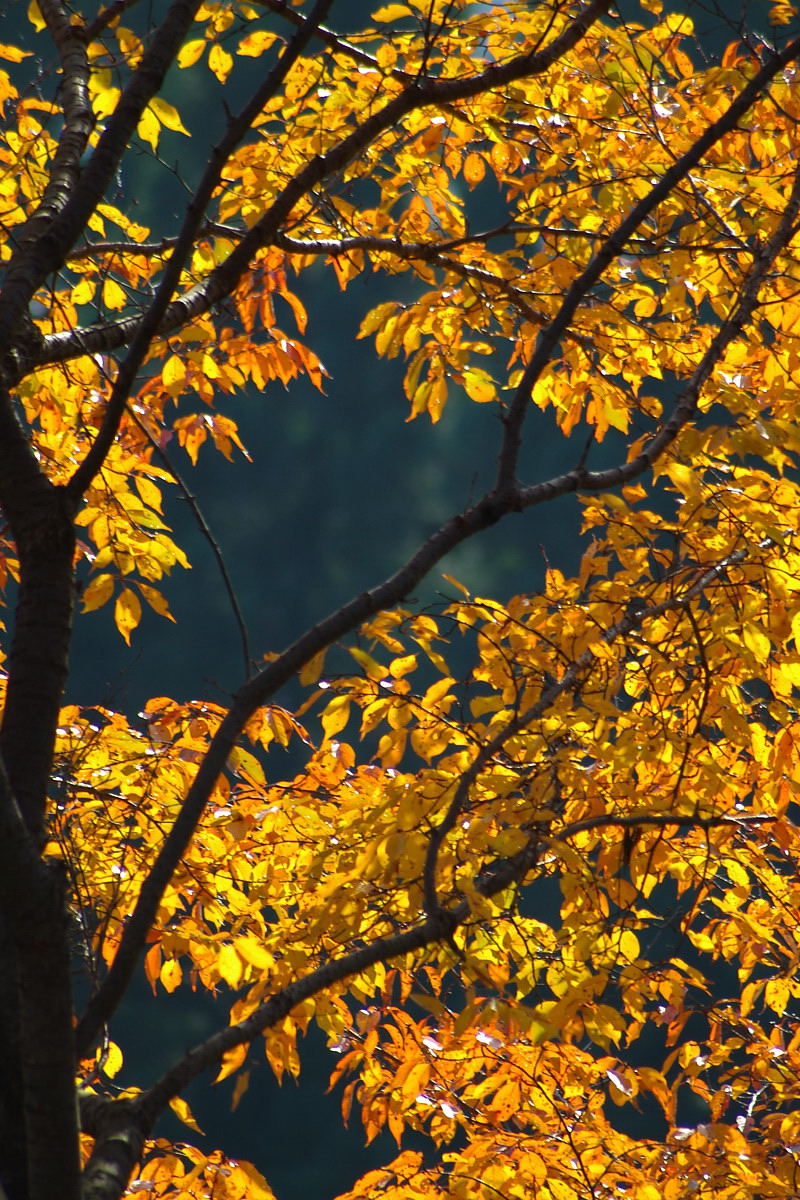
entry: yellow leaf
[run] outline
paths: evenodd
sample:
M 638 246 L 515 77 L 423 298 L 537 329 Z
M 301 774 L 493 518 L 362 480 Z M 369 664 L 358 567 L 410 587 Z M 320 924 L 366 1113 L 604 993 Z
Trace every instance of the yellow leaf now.
M 372 19 L 378 22 L 386 22 L 403 18 L 411 15 L 411 10 L 407 5 L 399 3 L 390 3 L 379 8 L 371 14 Z
M 83 593 L 82 599 L 83 605 L 82 611 L 87 612 L 96 610 L 107 602 L 113 593 L 114 587 L 114 579 L 110 574 L 104 573 L 91 580 Z
M 221 946 L 217 956 L 217 965 L 221 977 L 231 988 L 236 989 L 240 985 L 244 971 L 244 965 L 241 958 L 231 944 L 227 943 Z
M 112 85 L 110 72 L 102 71 L 92 75 L 91 82 L 92 108 L 96 119 L 101 120 L 112 113 L 116 108 L 121 94 L 120 89 Z
M 322 722 L 325 733 L 325 742 L 329 740 L 344 728 L 349 718 L 350 706 L 350 697 L 341 695 L 333 697 L 326 707 L 322 715 Z
M 90 303 L 94 297 L 96 289 L 96 284 L 95 280 L 83 279 L 72 289 L 71 298 L 72 303 L 77 306 L 84 305 Z
M 158 512 L 162 512 L 162 496 L 160 488 L 144 475 L 137 475 L 135 479 L 135 486 L 143 502 L 151 508 Z
M 260 29 L 251 33 L 242 38 L 236 52 L 241 56 L 259 57 L 274 44 L 277 39 L 277 35 Z
M 778 26 L 787 25 L 797 16 L 798 10 L 797 5 L 786 3 L 775 3 L 770 7 L 769 20 L 771 25 Z
M 169 993 L 174 992 L 180 985 L 182 981 L 182 969 L 179 962 L 175 959 L 171 959 L 164 962 L 160 971 L 160 980 L 165 989 Z
M 210 69 L 221 83 L 225 83 L 232 68 L 233 64 L 233 59 L 230 53 L 225 50 L 218 44 L 213 44 L 210 49 L 208 63 Z
M 477 403 L 484 403 L 491 402 L 497 399 L 497 391 L 493 381 L 487 372 L 479 368 L 467 368 L 463 373 L 463 387 L 469 397 Z
M 442 572 L 442 578 L 449 583 L 464 595 L 464 597 L 468 599 L 470 598 L 470 591 L 454 577 L 448 573 Z
M 128 300 L 126 293 L 120 285 L 113 279 L 105 279 L 102 293 L 104 306 L 111 310 L 118 310 L 123 308 L 127 304 Z
M 254 755 L 238 746 L 234 746 L 228 757 L 228 765 L 230 769 L 258 784 L 265 784 L 265 778 L 262 766 Z
M 193 66 L 201 57 L 206 47 L 206 40 L 201 38 L 189 41 L 182 46 L 177 56 L 177 62 L 179 67 L 183 69 Z
M 759 626 L 748 624 L 743 627 L 743 639 L 745 644 L 759 663 L 764 664 L 768 662 L 771 650 L 771 643 L 769 638 Z
M 475 152 L 469 152 L 466 157 L 463 166 L 463 176 L 471 188 L 482 181 L 485 175 L 486 169 L 486 165 L 482 156 Z
M 726 859 L 725 864 L 725 870 L 732 884 L 749 890 L 750 882 L 750 878 L 748 872 L 740 863 L 733 859 Z
M 18 63 L 27 57 L 31 56 L 32 51 L 25 51 L 15 46 L 7 44 L 0 43 L 0 57 L 7 61 Z
M 123 1055 L 119 1046 L 110 1040 L 103 1055 L 102 1062 L 102 1068 L 103 1072 L 107 1077 L 112 1078 L 116 1076 L 123 1064 Z
M 238 1045 L 223 1053 L 221 1068 L 214 1082 L 220 1082 L 234 1073 L 240 1067 L 247 1057 L 248 1049 L 248 1045 Z
M 40 10 L 37 0 L 31 0 L 27 9 L 28 17 L 36 32 L 39 32 L 45 28 L 46 24 Z
M 769 1007 L 780 1017 L 782 1017 L 791 998 L 791 992 L 789 983 L 784 977 L 767 980 L 764 989 L 764 1002 Z
M 184 127 L 177 109 L 171 104 L 162 98 L 156 96 L 151 100 L 150 105 L 160 123 L 169 130 L 182 133 L 187 136 L 191 136 L 189 131 Z
M 137 586 L 141 594 L 145 600 L 153 610 L 163 617 L 174 622 L 174 618 L 170 611 L 166 600 L 162 594 L 155 588 L 138 581 Z
M 162 382 L 165 389 L 170 396 L 174 398 L 180 395 L 185 388 L 186 380 L 186 364 L 174 353 L 166 361 L 162 370 Z
M 413 1065 L 402 1083 L 402 1094 L 404 1102 L 408 1105 L 413 1104 L 420 1092 L 424 1090 L 430 1078 L 431 1068 L 428 1062 L 423 1061 Z
M 180 1097 L 173 1097 L 169 1102 L 170 1107 L 182 1123 L 195 1132 L 203 1136 L 203 1131 L 197 1124 L 186 1101 Z
M 698 489 L 699 484 L 696 473 L 689 467 L 679 462 L 671 462 L 666 464 L 665 471 L 677 489 L 686 496 L 694 494 Z
M 396 312 L 398 306 L 393 302 L 386 302 L 377 306 L 368 313 L 361 323 L 358 336 L 360 338 L 366 337 L 373 333 L 378 329 L 383 327 L 390 316 Z
M 398 57 L 397 49 L 387 42 L 379 46 L 375 53 L 375 58 L 382 70 L 390 70 L 396 65 Z
M 130 645 L 130 632 L 137 627 L 141 618 L 141 604 L 136 594 L 130 588 L 125 588 L 117 598 L 115 605 L 115 622 L 120 633 L 128 645 Z
M 324 663 L 326 655 L 326 651 L 321 651 L 308 661 L 301 670 L 299 676 L 300 683 L 304 686 L 308 686 L 314 683 L 319 679 Z
M 619 941 L 619 950 L 622 957 L 628 962 L 634 962 L 639 958 L 640 952 L 640 947 L 639 940 L 631 930 L 627 929 L 622 932 Z
M 416 654 L 409 654 L 395 659 L 390 665 L 389 670 L 392 677 L 398 679 L 416 669 L 417 665 L 417 658 Z
M 378 680 L 382 679 L 386 674 L 385 668 L 370 655 L 363 650 L 357 647 L 348 647 L 349 652 L 356 662 L 363 668 L 365 672 L 371 679 Z
M 148 142 L 154 151 L 157 149 L 161 129 L 161 125 L 151 107 L 149 105 L 142 114 L 137 127 L 137 133 L 142 140 Z
M 233 1186 L 229 1194 L 240 1196 L 246 1196 L 247 1200 L 275 1200 L 274 1193 L 263 1175 L 250 1162 L 238 1162 L 236 1169 L 231 1176 L 231 1182 Z

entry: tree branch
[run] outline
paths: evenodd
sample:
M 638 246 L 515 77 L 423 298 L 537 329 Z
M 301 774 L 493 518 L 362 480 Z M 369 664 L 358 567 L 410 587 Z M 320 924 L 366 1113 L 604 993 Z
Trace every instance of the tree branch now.
M 467 806 L 470 788 L 484 768 L 494 759 L 511 737 L 545 715 L 557 699 L 580 684 L 597 660 L 597 654 L 588 646 L 579 657 L 571 662 L 559 680 L 554 680 L 544 688 L 538 700 L 521 713 L 516 713 L 490 741 L 482 744 L 473 761 L 460 777 L 446 813 L 430 835 L 423 870 L 423 888 L 426 914 L 432 919 L 442 912 L 436 880 L 438 858 L 441 847 Z M 710 566 L 680 595 L 655 604 L 630 607 L 618 621 L 603 633 L 599 640 L 608 646 L 641 626 L 646 621 L 670 612 L 683 611 L 692 617 L 690 604 L 733 566 L 742 563 L 748 556 L 748 548 L 741 548 Z M 663 818 L 659 817 L 649 821 L 608 816 L 593 818 L 570 827 L 555 836 L 562 839 L 591 828 L 607 824 L 697 824 L 710 821 L 724 823 L 721 818 L 688 818 L 684 821 L 674 815 Z M 739 818 L 730 818 L 735 824 Z
M 19 1037 L 19 1054 L 23 1091 L 28 1188 L 28 1200 L 78 1199 L 80 1173 L 77 1118 L 74 1091 L 74 1050 L 72 1020 L 70 961 L 67 936 L 63 875 L 57 865 L 42 862 L 4 767 L 0 761 L 0 908 L 4 930 L 13 938 L 17 970 Z
M 40 8 L 48 30 L 58 51 L 63 77 L 60 90 L 64 120 L 43 196 L 35 211 L 22 228 L 17 241 L 18 246 L 24 246 L 41 234 L 57 214 L 61 212 L 73 193 L 80 175 L 80 160 L 86 148 L 94 123 L 88 92 L 89 68 L 82 27 L 71 24 L 67 10 L 60 0 L 41 0 Z
M 696 411 L 701 390 L 729 345 L 741 335 L 758 303 L 759 290 L 778 253 L 787 247 L 797 232 L 800 213 L 800 164 L 798 164 L 789 198 L 777 228 L 767 242 L 756 249 L 753 268 L 743 283 L 740 295 L 731 312 L 712 339 L 699 364 L 681 393 L 671 416 L 636 457 L 624 464 L 601 471 L 589 471 L 581 465 L 558 480 L 518 488 L 517 493 L 521 508 L 574 491 L 602 491 L 629 483 L 661 457 Z
M 333 984 L 356 975 L 377 962 L 386 962 L 435 943 L 450 943 L 455 931 L 471 917 L 468 900 L 462 899 L 448 909 L 437 903 L 426 910 L 426 920 L 406 931 L 378 938 L 322 965 L 287 986 L 264 1002 L 247 1018 L 212 1035 L 177 1062 L 138 1102 L 150 1124 L 172 1097 L 179 1094 L 194 1077 L 216 1063 L 233 1047 L 249 1042 L 287 1016 L 296 1005 Z M 613 826 L 625 828 L 648 826 L 656 828 L 689 827 L 705 829 L 767 823 L 775 817 L 742 815 L 694 816 L 638 813 L 621 816 L 610 814 L 577 821 L 554 834 L 538 828 L 518 854 L 485 864 L 476 878 L 477 891 L 488 898 L 523 880 L 535 862 L 541 845 L 555 840 L 562 841 L 592 829 Z M 550 685 L 536 703 L 512 721 L 482 750 L 461 778 L 458 790 L 466 792 L 478 774 L 518 729 L 544 713 L 558 697 L 575 686 L 597 658 L 588 648 L 570 666 L 559 681 Z M 749 556 L 744 547 L 705 570 L 680 596 L 643 608 L 631 608 L 601 636 L 608 645 L 653 618 L 670 611 L 684 611 L 707 587 Z M 450 831 L 460 810 L 454 800 L 438 830 Z M 434 861 L 443 837 L 437 837 L 432 856 Z M 431 866 L 426 862 L 426 877 Z
M 573 823 L 557 833 L 542 833 L 542 841 L 548 843 L 563 841 L 576 836 L 580 833 L 602 828 L 638 829 L 647 827 L 660 829 L 677 828 L 698 828 L 704 830 L 725 827 L 731 827 L 736 829 L 750 825 L 767 824 L 776 820 L 774 815 L 764 814 L 723 815 L 706 817 L 675 814 L 649 814 L 644 812 L 624 816 L 607 815 L 590 818 Z
M 252 659 L 246 622 L 221 548 L 210 528 L 196 498 L 167 454 L 136 413 L 132 413 L 134 420 L 152 446 L 155 454 L 176 483 L 193 516 L 195 522 L 203 538 L 207 541 L 217 565 L 233 616 L 240 642 L 245 679 L 249 678 L 252 668 Z
M 106 1100 L 100 1097 L 90 1096 L 85 1099 L 98 1104 L 81 1103 L 82 1115 L 88 1116 L 83 1126 L 95 1139 L 91 1155 L 83 1170 L 81 1200 L 119 1200 L 125 1191 L 132 1172 L 141 1158 L 145 1140 L 149 1134 L 152 1122 L 148 1123 L 139 1106 L 128 1100 Z
M 125 12 L 137 4 L 141 0 L 112 0 L 112 3 L 98 13 L 92 21 L 84 28 L 84 37 L 87 44 L 99 36 L 111 23 L 115 21 Z
M 0 750 L 11 785 L 33 837 L 40 837 L 60 703 L 66 678 L 73 603 L 73 560 L 74 538 L 72 514 L 61 489 L 56 488 L 44 477 L 19 421 L 7 390 L 0 384 L 0 503 L 14 536 L 20 563 L 20 580 L 8 666 L 8 684 L 0 734 Z

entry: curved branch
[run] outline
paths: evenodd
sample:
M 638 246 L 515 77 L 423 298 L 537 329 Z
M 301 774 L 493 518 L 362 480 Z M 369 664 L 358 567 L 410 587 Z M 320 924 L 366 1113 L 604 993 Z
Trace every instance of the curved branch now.
M 744 282 L 738 299 L 731 312 L 712 339 L 700 362 L 679 397 L 673 413 L 636 457 L 625 464 L 599 471 L 590 471 L 580 466 L 557 480 L 513 489 L 522 508 L 574 491 L 603 491 L 626 484 L 636 478 L 661 457 L 696 411 L 701 390 L 729 345 L 741 335 L 758 304 L 759 290 L 777 255 L 786 248 L 797 232 L 800 219 L 800 164 L 798 164 L 789 198 L 777 228 L 768 241 L 757 249 L 754 255 L 754 266 Z M 518 406 L 518 393 L 511 406 Z M 540 342 L 549 334 L 548 330 L 541 335 Z M 560 322 L 560 313 L 552 327 Z M 538 345 L 533 358 L 539 354 Z
M 233 616 L 241 646 L 245 680 L 249 677 L 252 669 L 252 659 L 246 622 L 221 548 L 210 528 L 196 498 L 166 452 L 136 413 L 133 419 L 153 447 L 154 452 L 177 485 L 181 494 L 188 505 L 199 531 L 208 544 L 217 565 Z
M 215 733 L 175 821 L 145 881 L 135 907 L 128 920 L 112 966 L 96 994 L 92 997 L 78 1026 L 77 1039 L 81 1054 L 88 1050 L 124 994 L 164 892 L 193 835 L 199 819 L 241 731 L 253 712 L 295 675 L 305 663 L 374 614 L 401 601 L 447 552 L 475 533 L 496 523 L 507 511 L 489 495 L 472 508 L 451 518 L 418 549 L 411 559 L 383 584 L 351 600 L 305 633 L 240 689 Z
M 691 816 L 693 815 L 638 813 L 624 816 L 608 815 L 594 817 L 576 822 L 555 834 L 542 834 L 542 843 L 550 843 L 564 841 L 583 832 L 604 828 L 636 829 L 649 828 L 667 829 L 684 828 L 698 828 L 704 830 L 725 827 L 740 828 L 744 826 L 767 824 L 776 821 L 774 814 L 761 814 L 723 815 L 711 817 Z

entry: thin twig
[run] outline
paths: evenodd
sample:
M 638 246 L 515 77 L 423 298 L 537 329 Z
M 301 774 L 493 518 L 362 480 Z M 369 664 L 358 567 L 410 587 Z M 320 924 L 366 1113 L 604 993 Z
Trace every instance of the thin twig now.
M 193 516 L 198 528 L 210 547 L 218 567 L 231 608 L 240 641 L 245 679 L 249 679 L 252 671 L 252 664 L 247 627 L 222 551 L 207 522 L 197 500 L 168 455 L 155 437 L 136 413 L 132 413 L 135 422 L 147 438 L 156 454 L 177 485 Z

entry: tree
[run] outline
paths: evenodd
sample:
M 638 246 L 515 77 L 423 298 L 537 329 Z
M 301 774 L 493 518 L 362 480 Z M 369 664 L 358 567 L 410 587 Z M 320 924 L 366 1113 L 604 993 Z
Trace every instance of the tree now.
M 33 0 L 30 32 L 3 55 L 0 479 L 3 583 L 11 615 L 0 753 L 0 1179 L 6 1200 L 115 1200 L 129 1185 L 154 1197 L 270 1196 L 257 1168 L 165 1140 L 157 1123 L 169 1106 L 191 1127 L 184 1089 L 204 1071 L 235 1078 L 235 1103 L 247 1092 L 249 1054 L 264 1051 L 277 1079 L 300 1071 L 299 1035 L 315 1022 L 337 1051 L 344 1117 L 356 1109 L 369 1139 L 387 1127 L 398 1141 L 398 1157 L 354 1186 L 351 1198 L 787 1197 L 797 1194 L 800 1055 L 798 940 L 800 604 L 798 371 L 800 183 L 797 10 L 773 3 L 769 37 L 742 18 L 717 61 L 694 41 L 691 16 L 647 0 L 618 16 L 610 1 L 473 4 L 444 0 L 384 4 L 348 38 L 327 25 L 334 0 L 171 0 L 158 19 L 125 0 L 83 14 L 60 0 Z M 124 640 L 135 636 L 143 603 L 170 619 L 164 580 L 185 559 L 164 519 L 165 496 L 183 486 L 168 439 L 195 460 L 204 441 L 230 456 L 242 448 L 228 399 L 243 388 L 325 377 L 293 278 L 324 262 L 345 290 L 354 278 L 403 276 L 415 298 L 367 305 L 360 332 L 380 356 L 403 357 L 410 416 L 437 422 L 446 404 L 490 404 L 497 413 L 496 480 L 483 496 L 448 516 L 390 578 L 347 601 L 280 652 L 255 661 L 243 635 L 246 675 L 227 706 L 154 697 L 140 719 L 92 703 L 63 705 L 78 578 L 80 615 L 107 605 Z M 576 576 L 548 563 L 543 590 L 499 603 L 448 579 L 453 601 L 422 611 L 403 602 L 453 548 L 501 521 L 568 495 L 579 505 L 587 544 Z M 140 966 L 159 995 L 194 986 L 230 996 L 230 1022 L 140 1088 L 114 1089 L 124 1049 L 114 1041 L 117 1008 Z M 115 177 L 130 155 L 157 154 L 165 130 L 202 138 L 203 115 L 181 101 L 184 80 L 210 72 L 236 100 L 175 225 L 145 229 Z M 525 455 L 545 427 L 575 442 L 571 469 L 553 476 Z M 491 229 L 474 223 L 481 187 L 505 210 Z M 291 779 L 279 780 L 274 748 L 291 745 L 304 757 Z M 644 1104 L 651 1131 L 631 1131 L 624 1114 Z M 400 1142 L 407 1129 L 427 1137 L 429 1155 Z M 291 711 L 279 700 L 294 680 L 305 697 Z M 73 1002 L 73 972 L 88 982 L 88 1000 Z

